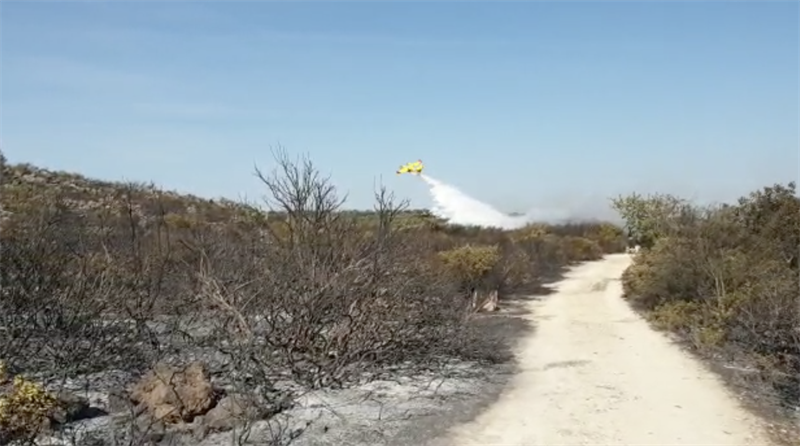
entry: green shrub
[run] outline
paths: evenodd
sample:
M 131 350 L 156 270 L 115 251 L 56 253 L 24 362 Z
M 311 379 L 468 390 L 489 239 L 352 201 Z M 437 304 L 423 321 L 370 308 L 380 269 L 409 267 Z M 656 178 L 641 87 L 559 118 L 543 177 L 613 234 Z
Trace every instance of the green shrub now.
M 603 250 L 597 242 L 584 237 L 568 236 L 563 239 L 564 248 L 567 258 L 571 261 L 579 261 L 577 262 L 597 260 L 601 258 L 603 254 Z
M 12 441 L 23 441 L 32 439 L 39 431 L 58 404 L 57 399 L 40 385 L 18 375 L 11 378 L 7 372 L 4 363 L 0 360 L 0 386 L 6 387 L 6 392 L 0 387 L 0 443 L 5 444 Z M 7 382 L 11 381 L 10 387 Z
M 454 276 L 462 288 L 469 289 L 478 287 L 486 280 L 488 276 L 497 266 L 501 257 L 498 245 L 484 246 L 479 246 L 467 244 L 462 246 L 445 251 L 440 252 L 438 255 L 448 272 Z
M 626 245 L 625 235 L 623 230 L 621 227 L 608 223 L 600 223 L 600 224 L 592 227 L 585 235 L 585 237 L 596 242 L 604 253 L 619 253 L 624 252 Z
M 622 277 L 624 296 L 659 327 L 679 334 L 703 352 L 714 355 L 724 352 L 747 359 L 762 372 L 761 377 L 783 398 L 795 405 L 800 405 L 800 316 L 797 310 L 800 271 L 797 262 L 800 239 L 800 199 L 796 196 L 794 183 L 765 188 L 739 200 L 738 204 L 704 208 L 691 207 L 676 197 L 658 196 L 646 199 L 636 196 L 616 200 L 615 204 L 630 227 L 648 242 Z

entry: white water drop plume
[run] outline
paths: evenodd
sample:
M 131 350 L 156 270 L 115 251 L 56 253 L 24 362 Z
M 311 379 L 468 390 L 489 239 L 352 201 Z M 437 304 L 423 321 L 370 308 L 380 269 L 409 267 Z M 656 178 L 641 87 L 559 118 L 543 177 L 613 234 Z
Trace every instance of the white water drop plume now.
M 512 216 L 505 214 L 489 205 L 469 196 L 455 187 L 425 175 L 421 173 L 420 178 L 429 186 L 434 205 L 430 212 L 452 224 L 486 227 L 493 227 L 503 229 L 514 229 L 522 227 L 530 222 L 528 216 Z

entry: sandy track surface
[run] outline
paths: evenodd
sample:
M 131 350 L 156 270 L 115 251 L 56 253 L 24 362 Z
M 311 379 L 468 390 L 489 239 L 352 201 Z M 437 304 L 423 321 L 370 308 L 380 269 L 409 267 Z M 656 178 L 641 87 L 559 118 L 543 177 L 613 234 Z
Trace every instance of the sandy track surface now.
M 613 255 L 602 261 L 585 264 L 573 269 L 564 280 L 555 285 L 557 293 L 526 303 L 537 329 L 517 347 L 520 371 L 497 401 L 470 423 L 454 427 L 449 436 L 438 440 L 435 444 L 464 446 L 475 445 L 771 445 L 760 427 L 760 421 L 744 410 L 717 377 L 661 334 L 653 331 L 621 298 L 620 275 L 630 262 L 628 255 Z

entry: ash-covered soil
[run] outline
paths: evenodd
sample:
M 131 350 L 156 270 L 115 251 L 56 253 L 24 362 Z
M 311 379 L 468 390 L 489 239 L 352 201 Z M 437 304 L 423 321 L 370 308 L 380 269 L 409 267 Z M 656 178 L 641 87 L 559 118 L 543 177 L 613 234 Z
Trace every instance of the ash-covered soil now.
M 48 388 L 63 398 L 75 402 L 74 410 L 63 424 L 54 426 L 36 442 L 40 445 L 100 446 L 123 445 L 189 445 L 212 446 L 248 444 L 259 445 L 396 445 L 421 444 L 445 433 L 450 426 L 468 421 L 496 399 L 514 372 L 514 363 L 491 364 L 443 359 L 439 364 L 422 367 L 417 364 L 406 364 L 387 369 L 379 374 L 365 372 L 360 381 L 341 388 L 308 389 L 288 379 L 275 381 L 270 389 L 241 387 L 242 378 L 233 379 L 234 368 L 216 348 L 189 342 L 182 345 L 173 338 L 174 354 L 164 356 L 162 364 L 185 364 L 193 361 L 207 367 L 209 384 L 228 396 L 251 392 L 275 401 L 274 414 L 255 420 L 213 410 L 190 421 L 168 424 L 157 422 L 130 400 L 129 390 L 142 376 L 129 371 L 109 370 L 60 381 L 49 381 Z M 508 299 L 494 313 L 476 315 L 472 328 L 510 350 L 518 338 L 532 330 L 530 323 L 521 319 L 520 300 Z M 199 337 L 210 331 L 202 323 L 182 330 Z M 154 332 L 168 334 L 165 322 L 153 322 Z

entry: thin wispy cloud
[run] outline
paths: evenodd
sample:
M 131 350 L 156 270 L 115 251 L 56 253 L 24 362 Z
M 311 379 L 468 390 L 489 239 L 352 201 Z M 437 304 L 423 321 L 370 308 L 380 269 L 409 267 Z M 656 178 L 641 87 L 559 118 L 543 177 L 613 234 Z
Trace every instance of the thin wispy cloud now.
M 259 50 L 258 44 L 283 43 L 325 45 L 329 46 L 350 45 L 395 47 L 445 48 L 455 48 L 478 47 L 490 48 L 531 46 L 531 43 L 513 39 L 485 38 L 444 38 L 395 36 L 387 34 L 369 33 L 294 31 L 275 29 L 229 30 L 213 30 L 198 28 L 197 34 L 192 33 L 193 43 L 215 47 L 247 44 L 237 50 Z M 75 30 L 72 37 L 87 41 L 96 40 L 98 46 L 109 47 L 122 44 L 127 46 L 135 42 L 139 44 L 170 41 L 179 38 L 179 33 L 167 30 L 142 27 L 132 27 L 124 28 L 101 25 L 101 28 Z
M 505 39 L 466 39 L 418 37 L 401 37 L 374 33 L 370 34 L 345 33 L 305 32 L 292 32 L 276 30 L 257 30 L 247 36 L 251 38 L 267 42 L 282 42 L 338 44 L 363 45 L 379 45 L 405 47 L 439 47 L 443 48 L 454 47 L 481 46 L 485 47 L 496 46 L 518 46 L 522 42 Z
M 164 87 L 163 80 L 143 71 L 138 72 L 127 67 L 113 67 L 114 64 L 84 61 L 74 57 L 51 55 L 27 55 L 8 57 L 4 58 L 4 76 L 10 76 L 28 83 L 36 83 L 42 86 L 51 86 L 82 90 L 89 90 L 108 89 L 117 91 L 129 89 Z
M 139 102 L 131 105 L 131 111 L 140 117 L 165 119 L 196 120 L 228 119 L 247 116 L 253 111 L 222 104 L 199 103 L 159 102 Z M 267 113 L 262 112 L 261 117 Z

